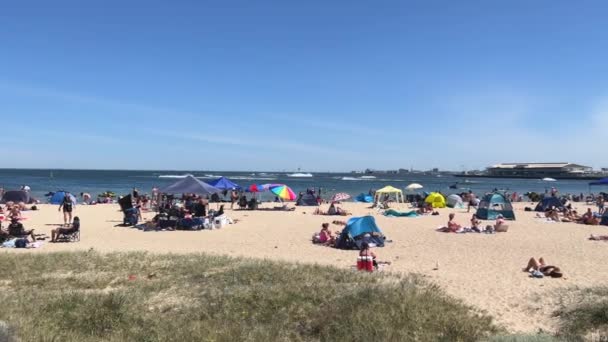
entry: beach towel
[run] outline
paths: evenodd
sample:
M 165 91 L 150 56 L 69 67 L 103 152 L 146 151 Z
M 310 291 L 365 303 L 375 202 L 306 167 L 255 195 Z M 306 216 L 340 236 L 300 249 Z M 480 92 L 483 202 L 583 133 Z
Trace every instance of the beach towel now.
M 383 214 L 384 216 L 391 217 L 415 217 L 419 216 L 416 211 L 402 212 L 392 209 L 387 209 Z

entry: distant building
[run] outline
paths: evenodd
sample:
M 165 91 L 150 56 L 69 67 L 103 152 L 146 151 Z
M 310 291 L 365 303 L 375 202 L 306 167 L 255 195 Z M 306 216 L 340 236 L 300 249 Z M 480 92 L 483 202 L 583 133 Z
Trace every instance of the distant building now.
M 564 162 L 560 162 L 558 163 L 502 163 L 487 168 L 487 172 L 488 176 L 499 177 L 541 178 L 549 177 L 552 178 L 574 178 L 588 174 L 593 172 L 592 167 L 576 164 Z

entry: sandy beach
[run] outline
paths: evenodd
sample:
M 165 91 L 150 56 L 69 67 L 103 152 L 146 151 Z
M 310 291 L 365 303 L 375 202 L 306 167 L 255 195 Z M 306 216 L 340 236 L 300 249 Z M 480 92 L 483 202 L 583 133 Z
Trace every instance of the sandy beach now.
M 535 218 L 536 212 L 524 212 L 524 206 L 534 206 L 529 203 L 515 203 L 517 220 L 509 223 L 508 233 L 488 234 L 456 234 L 435 232 L 436 227 L 446 224 L 448 213 L 455 212 L 457 222 L 467 226 L 471 215 L 462 209 L 439 209 L 440 215 L 414 218 L 390 218 L 382 216 L 374 209 L 367 209 L 367 204 L 345 203 L 340 206 L 358 216 L 370 214 L 375 217 L 378 225 L 392 242 L 375 250 L 380 259 L 393 262 L 383 271 L 421 274 L 442 287 L 450 294 L 493 315 L 499 323 L 512 332 L 554 331 L 556 322 L 551 316 L 560 299 L 568 299 L 573 290 L 604 284 L 608 281 L 608 265 L 602 261 L 608 259 L 608 242 L 587 240 L 590 234 L 608 234 L 606 226 L 587 226 L 571 223 L 547 223 Z M 126 251 L 146 251 L 156 253 L 208 253 L 309 263 L 331 264 L 343 268 L 349 268 L 355 264 L 357 252 L 340 250 L 311 244 L 311 235 L 319 230 L 322 223 L 348 218 L 313 215 L 314 207 L 299 207 L 293 212 L 227 210 L 228 217 L 240 220 L 219 230 L 146 232 L 133 228 L 117 227 L 123 220 L 118 205 L 77 206 L 74 213 L 81 218 L 82 226 L 81 242 L 71 243 L 45 243 L 39 249 L 0 249 L 0 253 L 38 253 L 95 249 L 103 252 Z M 25 226 L 50 236 L 50 231 L 63 221 L 62 214 L 53 205 L 40 205 L 40 211 L 25 211 Z M 522 270 L 529 258 L 543 256 L 548 263 L 562 267 L 564 279 L 532 279 Z M 396 209 L 409 210 L 408 204 L 399 204 Z M 580 212 L 586 209 L 585 204 L 576 204 Z M 144 213 L 144 218 L 151 218 L 155 213 Z M 332 230 L 339 230 L 340 226 L 332 225 Z M 440 270 L 434 270 L 438 262 Z

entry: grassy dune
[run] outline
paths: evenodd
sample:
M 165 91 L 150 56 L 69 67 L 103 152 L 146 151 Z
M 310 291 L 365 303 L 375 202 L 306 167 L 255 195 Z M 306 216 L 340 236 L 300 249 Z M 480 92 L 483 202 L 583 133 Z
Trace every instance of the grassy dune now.
M 157 255 L 140 253 L 118 254 L 101 254 L 94 252 L 27 254 L 3 254 L 0 258 L 0 320 L 9 325 L 0 328 L 6 334 L 14 334 L 23 341 L 164 341 L 174 340 L 253 341 L 326 341 L 331 340 L 354 341 L 406 340 L 427 341 L 474 341 L 499 331 L 490 318 L 447 296 L 439 289 L 415 277 L 400 277 L 376 274 L 370 275 L 327 267 L 269 262 L 202 255 Z
M 37 254 L 3 253 L 0 258 L 0 341 L 208 341 L 528 341 L 581 340 L 605 335 L 608 319 L 608 290 L 604 288 L 584 290 L 575 301 L 556 313 L 564 322 L 556 337 L 546 335 L 526 336 L 508 335 L 492 322 L 492 318 L 444 294 L 439 288 L 414 276 L 401 277 L 387 274 L 365 274 L 336 268 L 202 255 L 163 255 L 140 253 L 123 253 L 103 254 L 91 252 Z

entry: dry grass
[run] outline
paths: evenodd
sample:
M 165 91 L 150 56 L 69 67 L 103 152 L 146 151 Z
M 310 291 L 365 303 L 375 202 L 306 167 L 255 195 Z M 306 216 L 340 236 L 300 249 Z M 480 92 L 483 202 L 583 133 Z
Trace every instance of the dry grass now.
M 139 253 L 111 253 L 82 252 L 78 253 L 22 254 L 4 254 L 0 260 L 0 300 L 3 304 L 0 320 L 9 323 L 0 334 L 15 335 L 23 341 L 193 341 L 197 340 L 218 341 L 472 341 L 486 338 L 499 331 L 489 317 L 445 295 L 440 289 L 413 276 L 399 277 L 392 275 L 364 274 L 328 267 L 279 263 L 203 255 L 162 255 Z

